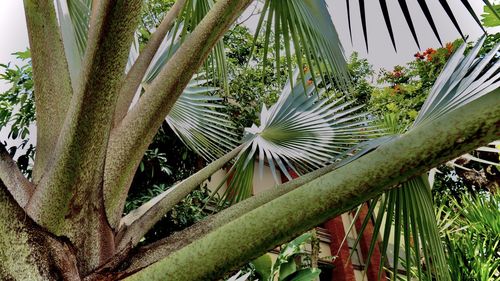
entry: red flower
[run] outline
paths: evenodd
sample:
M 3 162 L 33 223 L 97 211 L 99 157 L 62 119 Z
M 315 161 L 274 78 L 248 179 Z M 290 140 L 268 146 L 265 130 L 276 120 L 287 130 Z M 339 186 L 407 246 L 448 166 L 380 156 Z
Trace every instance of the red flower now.
M 447 50 L 449 55 L 450 54 L 451 54 L 453 50 L 453 44 L 449 42 L 447 43 L 446 43 L 445 47 Z
M 424 53 L 425 55 L 429 55 L 434 53 L 437 51 L 432 48 L 428 48 Z

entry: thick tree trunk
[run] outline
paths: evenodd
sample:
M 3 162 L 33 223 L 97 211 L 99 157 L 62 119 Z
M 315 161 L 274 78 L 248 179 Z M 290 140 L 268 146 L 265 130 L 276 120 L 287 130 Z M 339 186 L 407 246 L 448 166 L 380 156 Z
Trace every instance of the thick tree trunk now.
M 60 241 L 46 232 L 35 224 L 16 203 L 7 191 L 4 185 L 0 181 L 0 280 L 66 280 L 71 281 L 80 279 L 76 264 L 76 259 L 69 244 Z

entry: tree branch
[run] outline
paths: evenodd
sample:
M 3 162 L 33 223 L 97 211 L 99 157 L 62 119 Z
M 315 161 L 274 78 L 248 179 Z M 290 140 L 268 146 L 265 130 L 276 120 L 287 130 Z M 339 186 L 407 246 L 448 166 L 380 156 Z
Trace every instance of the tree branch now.
M 249 212 L 319 177 L 338 168 L 338 164 L 333 164 L 302 176 L 286 183 L 278 187 L 266 191 L 230 207 L 184 230 L 175 233 L 168 237 L 138 249 L 132 257 L 127 259 L 126 269 L 120 273 L 121 277 L 129 276 L 134 273 L 164 258 L 170 254 L 188 245 L 198 239 L 206 235 L 212 231 Z
M 18 203 L 20 207 L 24 208 L 26 205 L 34 190 L 34 187 L 32 183 L 28 181 L 18 168 L 17 164 L 11 157 L 5 148 L 4 144 L 0 144 L 0 179 L 7 188 L 14 199 Z
M 154 56 L 169 30 L 171 29 L 177 17 L 185 4 L 186 0 L 177 0 L 170 10 L 168 12 L 157 29 L 152 35 L 150 39 L 129 71 L 119 92 L 114 118 L 114 125 L 116 126 L 123 118 L 126 114 L 148 68 Z
M 33 180 L 36 184 L 39 182 L 52 155 L 53 149 L 56 145 L 70 102 L 72 95 L 72 89 L 70 76 L 59 26 L 55 12 L 54 1 L 50 0 L 25 0 L 24 3 L 33 67 L 34 82 L 36 111 L 37 135 L 37 145 L 35 161 L 33 172 Z
M 66 235 L 82 252 L 78 254 L 88 263 L 81 265 L 83 272 L 90 270 L 98 265 L 106 258 L 104 253 L 99 251 L 113 252 L 113 243 L 103 208 L 102 183 L 105 155 L 120 83 L 123 79 L 124 71 L 135 29 L 140 15 L 142 0 L 96 1 L 95 13 L 90 23 L 89 38 L 84 58 L 80 83 L 73 97 L 60 137 L 56 146 L 50 169 L 41 180 L 27 206 L 27 212 L 36 222 L 58 235 Z
M 175 276 L 175 280 L 207 280 L 262 254 L 269 249 L 319 224 L 328 218 L 339 215 L 359 204 L 378 195 L 391 186 L 423 173 L 434 166 L 499 137 L 500 121 L 500 89 L 491 93 L 435 120 L 415 128 L 407 133 L 382 145 L 376 150 L 342 167 L 312 181 L 217 228 L 177 251 L 166 253 L 167 257 L 142 270 L 127 280 L 141 280 L 144 275 L 150 280 L 164 280 Z
M 112 227 L 117 228 L 127 194 L 135 171 L 145 151 L 170 110 L 196 71 L 206 58 L 214 45 L 218 41 L 241 12 L 253 0 L 219 0 L 169 61 L 138 102 L 113 131 L 110 139 L 105 170 L 104 185 L 104 195 L 106 207 L 106 211 Z
M 204 168 L 168 190 L 150 200 L 121 219 L 120 226 L 116 240 L 118 252 L 119 251 L 128 247 L 135 247 L 142 238 L 161 218 L 184 198 L 218 170 L 222 168 L 225 164 L 238 155 L 244 145 L 241 145 L 222 157 L 211 163 Z

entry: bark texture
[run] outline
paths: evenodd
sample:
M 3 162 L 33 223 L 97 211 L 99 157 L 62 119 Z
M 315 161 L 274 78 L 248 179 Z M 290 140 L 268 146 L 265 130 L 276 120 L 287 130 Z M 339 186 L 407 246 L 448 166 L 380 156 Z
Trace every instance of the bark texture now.
M 150 64 L 158 49 L 165 38 L 165 37 L 174 24 L 176 19 L 187 0 L 177 0 L 173 6 L 169 11 L 149 40 L 147 44 L 140 53 L 136 61 L 128 72 L 123 84 L 121 87 L 116 106 L 114 121 L 114 126 L 116 127 L 126 114 Z
M 147 148 L 157 131 L 195 72 L 204 61 L 213 47 L 245 8 L 250 4 L 253 0 L 219 0 L 176 52 L 137 103 L 113 131 L 110 139 L 105 170 L 104 187 L 104 192 L 107 216 L 113 227 L 117 226 L 123 210 L 127 193 L 134 174 Z
M 118 87 L 124 76 L 124 71 L 130 47 L 141 10 L 142 0 L 96 1 L 95 14 L 91 21 L 88 43 L 83 62 L 81 81 L 72 99 L 60 137 L 54 151 L 54 156 L 50 168 L 37 187 L 27 206 L 28 213 L 36 222 L 55 234 L 67 236 L 78 250 L 79 269 L 85 274 L 101 264 L 113 254 L 114 250 L 113 234 L 105 216 L 102 192 L 103 174 L 106 150 L 117 97 Z M 45 130 L 50 128 L 39 128 Z
M 37 145 L 35 163 L 33 170 L 33 178 L 35 183 L 39 182 L 49 162 L 53 150 L 56 145 L 72 96 L 72 87 L 68 67 L 61 35 L 55 12 L 54 1 L 50 0 L 25 0 L 24 3 L 32 60 L 33 69 L 36 110 L 37 136 Z
M 0 280 L 31 280 L 35 281 L 54 280 L 62 280 L 75 281 L 80 279 L 76 265 L 76 259 L 70 246 L 67 244 L 60 242 L 54 237 L 47 233 L 26 216 L 25 212 L 20 208 L 7 191 L 2 182 L 0 183 Z

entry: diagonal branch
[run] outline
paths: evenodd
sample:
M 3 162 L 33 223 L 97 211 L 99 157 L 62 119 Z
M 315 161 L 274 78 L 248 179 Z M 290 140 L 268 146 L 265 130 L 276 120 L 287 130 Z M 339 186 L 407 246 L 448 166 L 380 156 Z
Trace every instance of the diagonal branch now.
M 61 35 L 55 12 L 54 1 L 50 0 L 25 0 L 24 4 L 30 44 L 33 68 L 35 94 L 37 133 L 37 145 L 35 163 L 33 170 L 33 179 L 35 183 L 39 182 L 46 168 L 58 139 L 72 96 L 72 87 L 68 67 Z
M 33 184 L 29 181 L 25 177 L 18 168 L 17 164 L 11 157 L 5 148 L 4 144 L 0 144 L 0 179 L 7 188 L 13 197 L 16 202 L 23 208 L 24 208 L 32 194 L 34 190 Z
M 223 35 L 238 16 L 253 0 L 222 0 L 217 2 L 169 61 L 138 102 L 113 131 L 110 140 L 106 158 L 104 185 L 104 195 L 107 215 L 113 228 L 117 227 L 120 219 L 127 194 L 135 171 L 145 151 L 165 118 L 196 71 L 206 58 L 213 47 Z
M 122 79 L 134 31 L 137 25 L 142 4 L 142 0 L 135 0 L 129 1 L 120 0 L 116 1 L 96 1 L 94 16 L 91 20 L 87 47 L 83 61 L 82 72 L 77 92 L 73 95 L 68 113 L 57 144 L 54 149 L 54 156 L 50 168 L 40 182 L 27 207 L 27 211 L 33 219 L 43 226 L 56 233 L 60 231 L 63 220 L 77 217 L 88 211 L 83 207 L 93 205 L 90 209 L 86 219 L 94 219 L 92 214 L 102 210 L 102 200 L 99 195 L 106 148 L 107 144 L 119 86 Z M 50 131 L 50 127 L 42 129 Z M 94 214 L 97 220 L 99 216 Z
M 116 241 L 118 251 L 130 246 L 134 247 L 151 228 L 169 211 L 184 198 L 218 170 L 222 168 L 225 164 L 238 155 L 244 145 L 239 146 L 188 178 L 147 202 L 140 207 L 131 212 L 120 221 L 120 227 Z
M 154 263 L 167 256 L 171 253 L 177 251 L 214 230 L 247 213 L 317 178 L 338 168 L 341 164 L 332 164 L 288 182 L 276 188 L 270 189 L 251 198 L 238 203 L 198 223 L 191 227 L 176 233 L 168 237 L 146 246 L 139 248 L 132 258 L 127 261 L 128 265 L 126 269 L 122 274 L 126 276 L 130 275 Z
M 167 253 L 165 258 L 144 269 L 128 280 L 140 280 L 144 276 L 148 276 L 148 280 L 163 280 L 175 277 L 176 280 L 208 280 L 262 254 L 267 250 L 317 225 L 330 217 L 338 215 L 371 198 L 375 197 L 388 188 L 420 174 L 445 161 L 499 137 L 500 121 L 500 89 L 493 92 L 439 118 L 414 129 L 405 134 L 382 145 L 376 150 L 344 166 L 305 184 L 219 227 L 179 250 Z M 136 262 L 142 262 L 133 258 L 131 266 Z M 152 256 L 156 254 L 152 250 L 148 253 Z M 156 255 L 157 260 L 162 255 Z M 184 270 L 189 267 L 189 271 Z
M 186 1 L 187 0 L 177 0 L 175 3 L 166 15 L 159 26 L 153 34 L 147 44 L 142 51 L 132 67 L 127 74 L 119 94 L 114 117 L 114 122 L 115 126 L 121 121 L 126 114 L 141 82 L 154 56 L 169 30 L 171 29 L 175 21 Z

